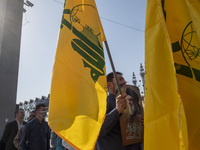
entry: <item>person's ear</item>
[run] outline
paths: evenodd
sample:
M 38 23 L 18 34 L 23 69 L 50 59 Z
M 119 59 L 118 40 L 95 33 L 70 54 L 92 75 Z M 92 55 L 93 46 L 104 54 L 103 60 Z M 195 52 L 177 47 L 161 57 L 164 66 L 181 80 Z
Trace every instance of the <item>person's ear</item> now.
M 113 85 L 112 82 L 107 82 L 107 85 L 108 89 L 111 89 Z

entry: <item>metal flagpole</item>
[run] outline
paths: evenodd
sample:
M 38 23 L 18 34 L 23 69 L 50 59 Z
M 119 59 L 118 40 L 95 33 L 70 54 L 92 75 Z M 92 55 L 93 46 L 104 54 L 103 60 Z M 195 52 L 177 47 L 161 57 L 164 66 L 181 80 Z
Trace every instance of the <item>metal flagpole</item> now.
M 107 52 L 110 62 L 113 72 L 114 77 L 116 82 L 119 94 L 122 94 L 120 86 L 117 78 L 115 69 L 112 58 L 110 52 L 107 41 L 104 41 L 106 48 Z

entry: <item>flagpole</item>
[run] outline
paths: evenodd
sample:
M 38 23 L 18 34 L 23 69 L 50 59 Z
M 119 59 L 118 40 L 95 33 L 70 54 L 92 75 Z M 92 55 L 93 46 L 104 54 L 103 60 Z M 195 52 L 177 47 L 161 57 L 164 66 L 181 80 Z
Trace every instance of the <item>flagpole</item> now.
M 122 94 L 121 89 L 119 85 L 118 79 L 117 78 L 115 69 L 112 58 L 110 52 L 109 47 L 107 41 L 104 41 L 106 48 L 107 52 L 110 62 L 113 72 L 114 77 L 116 82 L 119 94 Z

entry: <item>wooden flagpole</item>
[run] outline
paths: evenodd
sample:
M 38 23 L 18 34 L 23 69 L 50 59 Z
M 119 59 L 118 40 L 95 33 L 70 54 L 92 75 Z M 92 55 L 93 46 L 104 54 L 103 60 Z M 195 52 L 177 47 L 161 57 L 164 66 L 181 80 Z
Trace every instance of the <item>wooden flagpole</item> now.
M 113 72 L 114 77 L 116 82 L 119 94 L 122 94 L 121 90 L 117 77 L 115 69 L 112 58 L 110 52 L 109 47 L 107 41 L 104 41 L 106 48 L 107 52 L 110 62 Z

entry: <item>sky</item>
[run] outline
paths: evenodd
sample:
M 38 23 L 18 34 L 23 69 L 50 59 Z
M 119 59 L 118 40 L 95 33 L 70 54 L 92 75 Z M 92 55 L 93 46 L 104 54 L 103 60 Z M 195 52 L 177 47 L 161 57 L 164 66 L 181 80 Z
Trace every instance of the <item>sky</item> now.
M 64 2 L 64 0 L 28 0 L 35 5 L 32 7 L 23 6 L 27 10 L 23 15 L 20 57 L 18 81 L 17 98 L 17 103 L 26 101 L 30 101 L 30 99 L 40 98 L 43 96 L 47 96 L 50 92 L 52 72 L 57 45 Z M 146 0 L 95 0 L 106 37 L 110 50 L 116 71 L 121 71 L 128 84 L 132 84 L 132 74 L 135 73 L 138 84 L 141 84 L 140 70 L 140 62 L 144 67 L 144 35 L 146 11 Z M 104 46 L 104 51 L 106 66 L 106 72 L 108 73 L 112 72 L 111 66 Z

